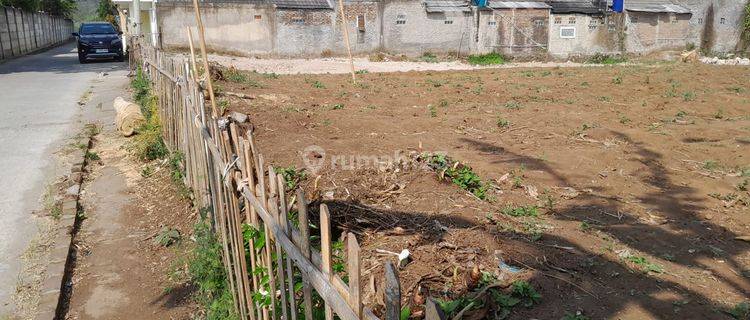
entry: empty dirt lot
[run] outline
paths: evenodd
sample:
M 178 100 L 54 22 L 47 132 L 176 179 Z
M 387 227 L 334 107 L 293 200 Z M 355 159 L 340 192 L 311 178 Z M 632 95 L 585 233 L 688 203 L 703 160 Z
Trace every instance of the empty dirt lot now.
M 261 149 L 273 166 L 302 168 L 311 154 L 327 165 L 317 172 L 308 171 L 302 185 L 310 195 L 330 205 L 338 227 L 356 232 L 364 249 L 363 279 L 380 278 L 385 257 L 374 250 L 411 250 L 413 261 L 400 271 L 404 304 L 426 294 L 446 301 L 458 298 L 466 292 L 466 275 L 477 265 L 481 271 L 528 280 L 542 295 L 541 302 L 528 308 L 514 308 L 510 318 L 558 319 L 578 311 L 591 318 L 635 319 L 654 318 L 711 319 L 731 318 L 727 311 L 750 296 L 750 243 L 735 238 L 750 235 L 750 104 L 750 68 L 667 63 L 623 66 L 359 74 L 356 86 L 348 75 L 282 75 L 224 71 L 224 79 L 218 83 L 229 110 L 248 113 Z M 438 150 L 474 169 L 487 188 L 484 201 L 418 164 L 409 166 L 349 165 L 350 156 L 393 158 L 398 149 L 406 155 Z M 254 99 L 240 99 L 225 92 L 251 94 Z

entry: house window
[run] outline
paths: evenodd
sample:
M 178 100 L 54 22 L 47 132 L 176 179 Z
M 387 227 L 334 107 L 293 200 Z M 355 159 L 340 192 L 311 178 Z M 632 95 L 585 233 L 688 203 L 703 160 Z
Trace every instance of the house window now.
M 300 18 L 292 18 L 291 21 L 292 24 L 296 24 L 300 25 L 304 24 L 304 19 Z
M 724 25 L 722 24 L 726 24 L 726 18 L 721 18 L 720 23 L 720 24 Z
M 561 24 L 562 22 L 562 18 L 560 17 L 555 17 L 554 22 L 554 24 Z
M 576 28 L 574 27 L 561 27 L 560 30 L 560 38 L 567 39 L 571 39 L 576 37 Z
M 451 20 L 444 20 L 444 24 L 448 25 L 453 24 L 453 21 Z
M 604 24 L 603 19 L 592 18 L 589 22 L 589 24 L 588 26 L 590 30 L 596 29 L 600 24 Z
M 488 21 L 487 25 L 490 26 L 496 26 L 497 24 L 497 22 L 495 21 Z
M 545 25 L 545 21 L 543 20 L 535 20 L 534 23 L 536 26 L 543 26 Z
M 365 30 L 365 16 L 363 15 L 358 15 L 357 18 L 357 25 L 358 31 L 364 32 Z
M 575 24 L 576 22 L 576 18 L 574 17 L 569 17 L 568 22 L 568 24 Z
M 697 20 L 697 24 L 703 24 L 703 18 L 698 18 Z
M 260 20 L 262 19 L 262 15 L 255 15 L 254 18 L 256 20 Z
M 405 25 L 406 23 L 406 15 L 402 14 L 398 14 L 400 15 L 397 15 L 396 22 L 397 25 Z

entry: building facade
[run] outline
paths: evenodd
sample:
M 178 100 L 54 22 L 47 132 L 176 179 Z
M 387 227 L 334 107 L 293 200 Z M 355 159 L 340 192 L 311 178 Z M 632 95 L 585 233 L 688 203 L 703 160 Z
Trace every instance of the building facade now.
M 748 0 L 626 0 L 623 14 L 612 12 L 609 0 L 574 0 L 488 1 L 472 2 L 468 0 L 343 0 L 346 28 L 352 52 L 359 55 L 381 51 L 414 56 L 426 53 L 477 54 L 496 52 L 514 56 L 548 54 L 555 57 L 585 56 L 600 53 L 610 54 L 627 53 L 645 54 L 653 51 L 683 49 L 693 44 L 711 52 L 731 52 L 737 49 L 741 34 L 742 15 Z M 346 49 L 338 0 L 206 0 L 201 2 L 207 42 L 211 50 L 242 55 L 298 57 L 345 55 Z M 196 25 L 191 2 L 184 0 L 159 0 L 150 3 L 147 19 L 150 33 L 163 47 L 187 48 L 187 27 Z M 126 4 L 131 0 L 115 0 Z
M 550 6 L 542 2 L 496 1 L 489 1 L 487 7 L 476 10 L 478 16 L 476 46 L 476 53 L 498 52 L 509 55 L 535 55 L 547 53 L 549 38 L 548 27 L 549 29 Z
M 606 14 L 607 7 L 605 2 L 591 1 L 587 2 L 558 0 L 550 2 L 551 7 L 551 14 L 549 32 L 549 53 L 554 57 L 586 56 L 599 53 L 612 54 L 619 53 L 623 51 L 622 14 Z

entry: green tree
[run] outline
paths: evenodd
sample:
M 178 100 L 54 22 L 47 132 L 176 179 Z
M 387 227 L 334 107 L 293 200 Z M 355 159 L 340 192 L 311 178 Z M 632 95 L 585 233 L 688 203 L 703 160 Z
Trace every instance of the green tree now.
M 0 0 L 0 5 L 9 6 L 14 7 L 29 12 L 33 12 L 42 11 L 54 15 L 58 15 L 68 17 L 76 10 L 76 2 L 73 0 Z
M 96 11 L 98 19 L 109 22 L 115 24 L 115 17 L 117 14 L 117 8 L 111 0 L 100 0 Z

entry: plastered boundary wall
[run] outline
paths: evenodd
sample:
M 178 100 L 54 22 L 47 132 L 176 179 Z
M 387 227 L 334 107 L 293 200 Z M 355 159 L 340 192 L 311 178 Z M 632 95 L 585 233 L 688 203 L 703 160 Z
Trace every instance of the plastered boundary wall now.
M 496 51 L 512 55 L 546 52 L 555 57 L 583 56 L 598 53 L 614 54 L 623 52 L 641 54 L 658 51 L 683 49 L 690 43 L 712 52 L 733 52 L 740 38 L 740 23 L 744 6 L 748 0 L 679 0 L 682 4 L 694 11 L 692 15 L 649 14 L 629 13 L 613 16 L 603 20 L 596 16 L 581 14 L 557 14 L 542 10 L 527 10 L 523 12 L 521 22 L 529 22 L 538 18 L 545 21 L 543 26 L 527 26 L 516 21 L 513 29 L 520 28 L 534 40 L 524 43 L 512 39 L 523 39 L 518 32 L 500 32 L 511 27 L 497 21 L 496 26 L 488 27 L 489 14 L 472 6 L 471 12 L 426 12 L 422 1 L 406 0 L 344 0 L 349 40 L 354 54 L 359 55 L 381 52 L 417 56 L 427 52 L 439 53 L 478 54 Z M 291 9 L 277 8 L 270 3 L 262 1 L 240 3 L 230 0 L 208 0 L 201 4 L 209 49 L 216 52 L 259 57 L 321 57 L 346 55 L 338 9 Z M 157 7 L 158 22 L 161 32 L 161 45 L 166 48 L 187 48 L 186 26 L 195 26 L 194 13 L 190 2 L 183 0 L 160 1 Z M 576 36 L 571 39 L 561 39 L 560 27 L 576 27 Z M 592 28 L 595 19 L 607 22 Z M 495 15 L 502 16 L 510 11 L 498 10 Z M 561 18 L 564 24 L 554 24 L 554 18 Z M 576 21 L 574 25 L 567 23 L 572 17 Z M 635 16 L 638 22 L 631 23 L 630 18 Z M 511 43 L 507 49 L 501 45 Z
M 73 30 L 73 24 L 72 20 L 57 16 L 53 16 L 43 13 L 26 12 L 16 8 L 0 6 L 0 61 L 20 56 L 67 41 L 70 37 Z

